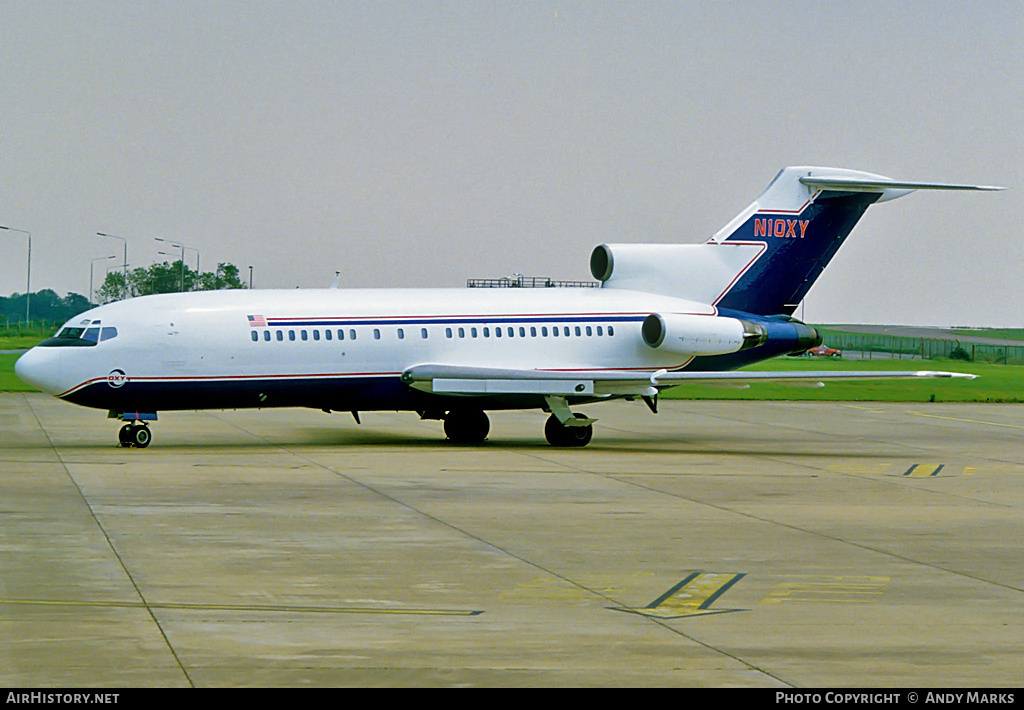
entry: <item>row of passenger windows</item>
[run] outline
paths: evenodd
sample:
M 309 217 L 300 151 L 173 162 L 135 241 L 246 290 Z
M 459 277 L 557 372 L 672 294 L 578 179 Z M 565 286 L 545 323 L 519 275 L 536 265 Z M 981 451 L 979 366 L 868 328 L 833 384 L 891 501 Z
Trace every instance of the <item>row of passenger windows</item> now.
M 595 337 L 614 336 L 614 326 L 581 326 L 577 325 L 572 327 L 568 326 L 512 326 L 456 327 L 444 327 L 444 337 L 448 339 L 459 338 L 482 338 L 571 337 Z M 251 330 L 251 341 L 259 342 L 262 333 L 262 340 L 293 341 L 321 340 L 321 333 L 320 329 L 305 330 L 274 330 L 266 329 L 261 331 Z M 324 329 L 323 340 L 357 340 L 358 334 L 356 329 Z M 404 340 L 406 336 L 406 328 L 396 328 L 395 333 L 398 340 Z M 423 327 L 419 329 L 420 338 L 424 340 L 429 339 L 430 334 L 428 328 Z M 375 327 L 372 331 L 373 340 L 382 340 L 382 330 Z M 411 334 L 416 329 L 410 329 Z

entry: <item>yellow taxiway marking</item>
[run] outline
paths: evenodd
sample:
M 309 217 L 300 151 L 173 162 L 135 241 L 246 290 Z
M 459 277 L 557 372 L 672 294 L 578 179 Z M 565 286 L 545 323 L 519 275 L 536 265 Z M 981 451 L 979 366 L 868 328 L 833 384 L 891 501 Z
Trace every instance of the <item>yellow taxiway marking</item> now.
M 839 407 L 844 407 L 857 409 L 871 412 L 876 413 L 884 413 L 890 411 L 882 408 L 864 406 L 847 403 L 839 403 Z
M 480 610 L 470 610 L 394 608 L 338 607 L 328 607 L 289 605 L 228 605 L 177 603 L 152 603 L 120 601 L 75 601 L 12 599 L 0 599 L 0 605 L 35 605 L 39 606 L 161 609 L 197 611 L 247 611 L 289 613 L 362 614 L 371 614 L 453 616 L 474 616 L 484 613 Z
M 913 464 L 909 469 L 901 475 L 914 478 L 935 477 L 944 468 L 945 464 Z
M 627 611 L 647 616 L 666 619 L 687 617 L 737 611 L 734 609 L 709 609 L 711 605 L 745 574 L 730 574 L 694 572 L 646 607 L 640 608 L 621 608 L 622 611 Z
M 922 412 L 909 411 L 908 414 L 929 418 L 980 424 L 1009 428 L 1024 429 L 1024 426 L 1011 424 L 969 419 L 965 418 L 952 417 L 921 413 Z
M 883 593 L 890 578 L 879 576 L 868 576 L 790 575 L 794 581 L 779 582 L 760 604 L 780 604 L 786 602 L 851 603 L 872 603 L 878 601 L 877 597 Z
M 1014 471 L 1019 471 L 1021 467 L 1002 464 L 984 465 L 965 465 L 962 469 L 956 464 L 914 463 L 903 462 L 897 463 L 847 463 L 828 464 L 826 470 L 840 474 L 857 475 L 880 475 L 913 478 L 947 478 L 959 476 L 971 476 L 977 474 L 991 474 L 996 475 Z

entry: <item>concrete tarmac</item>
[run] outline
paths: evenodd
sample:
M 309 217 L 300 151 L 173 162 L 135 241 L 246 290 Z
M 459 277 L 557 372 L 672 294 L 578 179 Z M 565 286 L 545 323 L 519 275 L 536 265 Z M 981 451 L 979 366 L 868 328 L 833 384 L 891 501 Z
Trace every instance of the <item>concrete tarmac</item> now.
M 479 447 L 445 444 L 440 425 L 406 413 L 364 413 L 361 427 L 347 415 L 298 410 L 161 413 L 150 449 L 125 451 L 116 445 L 118 422 L 43 395 L 0 394 L 0 685 L 9 687 L 280 686 L 630 686 L 879 687 L 1020 686 L 1022 675 L 1024 596 L 1024 406 L 848 403 L 663 402 L 656 417 L 641 403 L 618 402 L 581 409 L 599 418 L 590 447 L 558 451 L 544 443 L 541 412 L 493 413 L 491 439 Z

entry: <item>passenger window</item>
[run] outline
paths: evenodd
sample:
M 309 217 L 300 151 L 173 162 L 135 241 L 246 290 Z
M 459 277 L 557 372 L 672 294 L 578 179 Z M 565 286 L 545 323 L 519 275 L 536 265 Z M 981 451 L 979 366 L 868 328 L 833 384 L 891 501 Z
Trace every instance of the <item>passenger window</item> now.
M 258 332 L 254 331 L 251 331 L 251 338 L 253 342 L 258 342 L 259 337 Z
M 465 331 L 463 327 L 459 327 L 458 330 L 458 334 L 459 338 L 464 338 L 465 336 Z
M 357 339 L 357 334 L 355 329 L 351 329 L 350 328 L 349 333 L 350 340 L 354 340 L 353 341 Z
M 271 339 L 271 334 L 269 330 L 265 330 L 264 332 L 263 330 L 263 338 L 265 342 L 269 342 Z
M 520 326 L 519 329 L 519 333 L 520 337 L 525 337 L 526 335 L 525 327 Z
M 577 337 L 581 336 L 581 327 L 579 326 L 575 326 L 575 334 Z
M 486 339 L 490 337 L 490 332 L 489 327 L 484 327 L 483 330 L 483 335 Z
M 345 334 L 343 329 L 338 329 L 337 333 L 338 339 L 342 341 L 345 340 Z
M 570 329 L 568 326 L 564 326 L 563 331 L 564 336 L 566 336 L 566 337 L 570 336 Z
M 284 340 L 283 339 L 283 333 L 281 330 L 277 330 L 276 333 L 276 337 L 279 342 Z
M 537 337 L 537 328 L 535 327 L 530 327 L 531 337 Z
M 597 326 L 596 328 L 597 336 L 603 336 L 603 330 L 602 326 Z
M 541 330 L 542 336 L 543 337 L 548 337 L 548 330 L 547 326 L 542 326 Z
M 373 332 L 373 336 L 375 340 L 380 340 L 381 335 L 380 334 L 380 330 L 378 329 L 374 329 Z
M 552 328 L 552 333 L 553 337 L 558 337 L 560 333 L 559 332 L 559 327 L 556 326 Z
M 313 340 L 315 341 L 319 341 L 320 339 L 320 335 L 319 330 L 314 330 L 312 331 L 313 335 Z
M 471 337 L 473 338 L 477 338 L 478 336 L 478 332 L 476 327 L 472 327 L 470 333 L 471 331 Z
M 508 327 L 507 330 L 508 337 L 514 337 L 514 328 L 512 327 Z
M 307 341 L 308 339 L 307 331 L 305 330 L 301 330 L 300 333 L 302 342 L 303 341 Z
M 400 328 L 397 331 L 397 336 L 399 340 L 404 339 L 404 329 Z
M 586 326 L 586 335 L 590 338 L 593 334 L 591 326 Z
M 451 328 L 450 327 L 446 327 L 445 332 L 446 338 L 452 338 L 453 336 L 453 332 Z
M 608 335 L 610 336 L 614 336 L 614 331 L 613 326 L 609 325 L 608 328 Z
M 500 327 L 496 327 L 498 328 L 495 328 L 495 337 L 500 338 L 502 335 L 502 330 Z
M 289 341 L 295 341 L 296 339 L 295 331 L 293 330 L 289 330 L 288 333 Z
M 428 330 L 425 328 L 421 328 L 421 335 L 422 339 L 427 339 L 428 337 Z
M 325 339 L 329 341 L 333 340 L 332 339 L 332 333 L 333 332 L 326 328 L 325 333 Z

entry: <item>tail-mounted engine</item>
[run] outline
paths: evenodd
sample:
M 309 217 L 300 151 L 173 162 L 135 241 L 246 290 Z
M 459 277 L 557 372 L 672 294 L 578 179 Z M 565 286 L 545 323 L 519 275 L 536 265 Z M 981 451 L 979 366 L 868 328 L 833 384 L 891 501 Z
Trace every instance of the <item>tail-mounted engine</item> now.
M 644 343 L 651 348 L 682 355 L 705 356 L 728 354 L 763 344 L 768 338 L 767 329 L 761 325 L 735 318 L 670 313 L 649 315 L 642 324 L 641 333 Z

